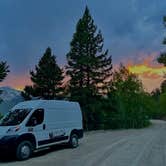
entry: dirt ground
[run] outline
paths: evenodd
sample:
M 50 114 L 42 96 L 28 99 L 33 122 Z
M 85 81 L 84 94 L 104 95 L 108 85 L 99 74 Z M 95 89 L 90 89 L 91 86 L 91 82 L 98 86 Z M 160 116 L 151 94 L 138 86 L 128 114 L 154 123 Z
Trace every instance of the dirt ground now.
M 121 130 L 111 131 L 113 130 L 105 131 L 99 131 L 87 132 L 84 137 L 80 142 L 79 147 L 75 149 L 71 149 L 64 146 L 56 146 L 55 148 L 49 149 L 36 153 L 33 157 L 26 161 L 21 162 L 12 160 L 5 159 L 0 161 L 0 166 L 166 166 L 166 122 L 154 120 L 149 128 L 134 130 L 136 129 L 125 130 Z

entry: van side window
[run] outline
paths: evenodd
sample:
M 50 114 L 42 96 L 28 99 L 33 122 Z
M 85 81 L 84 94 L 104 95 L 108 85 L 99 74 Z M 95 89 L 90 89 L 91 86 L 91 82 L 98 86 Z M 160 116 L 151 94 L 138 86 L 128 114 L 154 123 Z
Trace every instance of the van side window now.
M 42 123 L 44 119 L 44 110 L 42 109 L 38 109 L 34 111 L 34 112 L 31 116 L 26 125 L 27 126 L 34 126 L 38 125 Z

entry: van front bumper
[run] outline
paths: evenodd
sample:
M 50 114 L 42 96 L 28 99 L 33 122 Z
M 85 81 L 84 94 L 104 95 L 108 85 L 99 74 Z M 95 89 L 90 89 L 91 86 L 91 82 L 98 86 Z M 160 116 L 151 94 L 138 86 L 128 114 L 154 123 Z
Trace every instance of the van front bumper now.
M 8 153 L 15 152 L 16 148 L 16 142 L 17 136 L 15 135 L 11 135 L 13 136 L 5 136 L 0 139 L 0 154 L 4 154 Z

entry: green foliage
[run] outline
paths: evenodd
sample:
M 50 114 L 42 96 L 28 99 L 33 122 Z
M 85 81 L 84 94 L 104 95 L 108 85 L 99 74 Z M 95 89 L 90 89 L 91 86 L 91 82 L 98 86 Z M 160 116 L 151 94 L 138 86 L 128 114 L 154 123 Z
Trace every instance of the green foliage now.
M 166 65 L 166 53 L 164 52 L 165 53 L 161 53 L 159 57 L 157 59 L 158 63 L 163 64 L 165 67 Z
M 166 80 L 164 80 L 161 84 L 160 89 L 161 93 L 165 93 L 166 91 Z
M 8 72 L 9 72 L 9 66 L 5 63 L 7 62 L 0 62 L 0 82 L 2 82 L 5 77 L 6 77 Z
M 158 63 L 160 63 L 164 65 L 165 67 L 166 65 L 166 53 L 164 52 L 162 53 L 161 54 L 157 59 Z M 163 18 L 163 22 L 165 29 L 166 27 L 166 16 L 164 16 Z M 165 46 L 166 42 L 166 38 L 164 38 L 163 43 Z
M 24 91 L 21 92 L 22 97 L 26 100 L 32 100 L 30 99 L 34 96 L 37 96 L 39 94 L 34 92 L 38 91 L 36 90 L 38 89 L 34 90 L 33 86 L 25 86 Z
M 153 92 L 152 93 L 152 97 L 154 98 L 156 105 L 156 109 L 153 113 L 153 118 L 162 119 L 166 119 L 166 113 L 165 109 L 166 103 L 166 80 L 164 80 L 161 84 L 160 89 L 158 89 Z M 157 61 L 165 66 L 166 66 L 166 52 L 164 52 L 158 57 Z M 165 29 L 166 27 L 166 16 L 164 16 L 163 18 L 163 22 Z M 165 46 L 166 42 L 166 38 L 164 38 L 163 43 Z
M 161 106 L 160 108 L 164 110 L 165 110 L 166 113 L 165 107 L 166 109 L 166 93 L 162 93 L 164 94 L 161 94 L 159 102 Z
M 82 18 L 78 21 L 76 28 L 76 32 L 74 33 L 73 38 L 70 44 L 70 50 L 67 56 L 68 65 L 67 66 L 67 73 L 70 77 L 71 79 L 70 80 L 69 91 L 71 98 L 71 100 L 74 100 L 79 101 L 82 106 L 89 102 L 90 99 L 99 95 L 105 90 L 106 86 L 105 86 L 108 80 L 107 79 L 111 76 L 112 70 L 112 61 L 111 56 L 108 56 L 108 50 L 104 51 L 103 52 L 103 47 L 104 43 L 102 35 L 100 31 L 97 32 L 97 28 L 91 16 L 88 8 L 86 7 L 85 11 Z
M 166 93 L 162 93 L 160 96 L 157 106 L 158 106 L 156 110 L 156 117 L 154 118 L 162 119 L 166 119 Z
M 150 108 L 148 108 L 145 101 L 146 95 L 143 90 L 142 84 L 139 80 L 136 75 L 132 74 L 122 65 L 121 65 L 118 71 L 115 71 L 113 75 L 113 81 L 110 88 L 109 97 L 109 102 L 114 104 L 113 109 L 113 111 L 110 111 L 110 114 L 107 121 L 108 123 L 107 127 L 114 128 L 139 128 L 147 126 L 149 123 L 149 118 L 147 113 Z
M 155 89 L 151 94 L 151 99 L 153 101 L 149 104 L 151 104 L 153 108 L 151 112 L 151 117 L 154 119 L 162 119 L 166 120 L 166 112 L 165 107 L 166 109 L 165 105 L 166 107 L 166 82 L 165 80 L 161 83 L 160 88 L 161 89 Z
M 136 93 L 138 93 L 143 92 L 143 88 L 142 83 L 135 74 L 130 73 L 125 67 L 125 66 L 122 65 L 124 64 L 120 64 L 120 66 L 118 70 L 113 73 L 113 78 L 112 83 L 110 87 L 110 92 L 115 91 L 118 93 L 122 93 L 126 94 L 131 92 Z
M 104 129 L 105 112 L 105 108 L 104 108 L 106 101 L 105 103 L 105 99 L 99 98 L 101 99 L 94 99 L 94 101 L 90 103 L 83 106 L 82 107 L 84 122 L 84 129 L 89 130 Z
M 76 31 L 70 44 L 70 50 L 66 56 L 67 60 L 66 73 L 70 78 L 69 82 L 63 90 L 62 88 L 63 72 L 57 64 L 55 56 L 51 54 L 51 49 L 47 48 L 46 52 L 40 60 L 34 71 L 30 71 L 31 79 L 34 85 L 30 86 L 26 86 L 22 95 L 27 101 L 33 97 L 37 97 L 47 99 L 53 99 L 61 97 L 61 94 L 66 93 L 66 97 L 73 101 L 78 101 L 82 108 L 84 127 L 86 130 L 103 129 L 136 128 L 141 128 L 149 125 L 149 118 L 159 118 L 161 119 L 166 118 L 166 85 L 165 81 L 161 84 L 161 88 L 154 91 L 151 94 L 145 93 L 142 83 L 137 76 L 131 73 L 121 64 L 118 70 L 117 70 L 112 73 L 112 57 L 108 55 L 108 50 L 103 50 L 104 40 L 101 31 L 98 31 L 93 19 L 87 6 L 82 17 L 78 22 L 76 26 Z M 8 71 L 8 66 L 0 64 L 0 82 Z M 159 63 L 166 65 L 166 53 L 162 53 L 157 59 Z M 1 67 L 2 65 L 6 72 L 1 76 L 2 71 Z M 164 25 L 166 28 L 166 17 L 164 17 Z M 166 44 L 166 39 L 164 39 L 163 44 Z
M 88 8 L 86 7 L 85 11 L 82 18 L 78 22 L 76 26 L 76 31 L 73 36 L 73 38 L 70 44 L 70 50 L 67 56 L 67 60 L 68 64 L 66 68 L 67 74 L 70 78 L 69 87 L 70 100 L 77 101 L 79 102 L 82 108 L 83 112 L 84 128 L 89 130 L 101 128 L 102 121 L 104 120 L 102 111 L 95 108 L 101 104 L 100 100 L 103 93 L 106 92 L 108 82 L 110 81 L 110 77 L 112 74 L 112 60 L 111 56 L 108 56 L 108 50 L 103 51 L 104 40 L 101 31 L 97 31 L 97 28 L 91 16 Z
M 93 101 L 91 100 L 89 104 L 85 104 L 83 107 L 84 121 L 86 125 L 84 126 L 86 130 L 101 129 L 108 129 L 131 128 L 140 128 L 148 126 L 150 123 L 149 119 L 153 116 L 157 107 L 155 101 L 150 94 L 144 92 L 142 84 L 139 80 L 136 75 L 132 74 L 121 64 L 119 70 L 114 72 L 112 82 L 110 86 L 110 90 L 107 97 L 98 98 Z
M 56 58 L 52 53 L 50 48 L 47 48 L 46 51 L 43 56 L 40 60 L 38 64 L 35 68 L 35 71 L 31 71 L 30 73 L 31 77 L 31 81 L 33 82 L 33 86 L 26 86 L 23 93 L 22 94 L 25 99 L 30 99 L 32 95 L 34 97 L 39 97 L 45 99 L 54 99 L 60 96 L 60 95 L 62 88 L 61 88 L 63 77 L 62 75 L 63 73 L 59 66 L 58 66 L 56 62 Z
M 158 101 L 161 93 L 161 91 L 158 87 L 157 89 L 153 90 L 151 93 L 152 98 L 156 101 Z

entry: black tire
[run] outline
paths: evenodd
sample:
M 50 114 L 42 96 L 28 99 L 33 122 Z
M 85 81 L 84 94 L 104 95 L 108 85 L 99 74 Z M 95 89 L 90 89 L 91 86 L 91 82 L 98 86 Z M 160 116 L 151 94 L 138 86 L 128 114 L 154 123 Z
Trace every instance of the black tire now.
M 16 149 L 16 158 L 21 161 L 21 160 L 25 160 L 29 158 L 30 158 L 30 157 L 32 154 L 33 150 L 33 146 L 31 142 L 29 141 L 23 141 L 19 143 Z
M 79 144 L 78 143 L 78 138 L 77 134 L 71 134 L 69 144 L 71 148 L 77 148 Z

